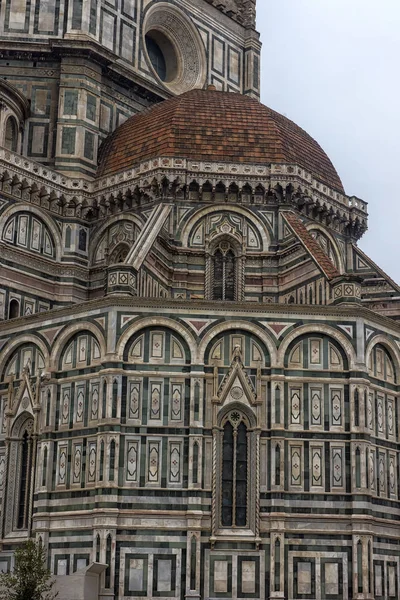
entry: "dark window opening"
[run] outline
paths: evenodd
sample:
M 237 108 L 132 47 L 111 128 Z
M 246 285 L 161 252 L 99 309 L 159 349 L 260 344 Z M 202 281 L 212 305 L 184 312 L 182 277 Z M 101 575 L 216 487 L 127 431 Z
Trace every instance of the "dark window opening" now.
M 191 542 L 191 550 L 190 573 L 190 590 L 196 590 L 196 575 L 197 553 L 197 544 L 195 536 L 193 536 Z
M 96 562 L 99 563 L 100 561 L 100 537 L 101 536 L 97 535 L 96 540 Z
M 115 453 L 116 449 L 114 440 L 112 440 L 110 446 L 110 453 L 109 474 L 109 479 L 110 481 L 114 481 L 115 460 Z
M 213 257 L 213 300 L 224 300 L 231 301 L 235 300 L 236 280 L 236 258 L 234 253 L 231 249 L 225 254 L 218 248 Z
M 247 522 L 248 450 L 247 427 L 243 421 L 235 428 L 229 420 L 224 427 L 222 457 L 222 505 L 221 522 L 223 527 L 247 527 Z M 238 413 L 234 413 L 239 417 Z
M 14 117 L 9 117 L 6 123 L 5 136 L 5 147 L 9 150 L 16 152 L 18 145 L 18 130 L 16 121 Z
M 165 82 L 167 78 L 167 67 L 165 58 L 163 53 L 159 45 L 153 38 L 146 34 L 145 39 L 147 51 L 150 61 L 159 78 Z
M 359 412 L 360 408 L 359 397 L 359 392 L 357 388 L 354 393 L 354 423 L 357 428 L 359 425 Z
M 104 463 L 104 443 L 102 440 L 100 448 L 100 456 L 99 475 L 99 481 L 103 481 Z
M 43 460 L 42 479 L 42 487 L 45 487 L 47 482 L 47 461 L 48 453 L 47 446 L 44 450 Z
M 112 418 L 116 418 L 117 417 L 118 399 L 118 383 L 115 379 L 113 383 L 112 394 Z
M 107 567 L 105 573 L 105 588 L 108 589 L 111 587 L 111 544 L 112 542 L 110 534 L 107 538 L 106 547 L 106 561 Z
M 21 459 L 20 484 L 18 506 L 18 510 L 17 529 L 27 529 L 28 511 L 29 489 L 29 481 L 31 469 L 30 468 L 30 444 L 28 431 L 25 431 L 21 444 Z
M 12 299 L 9 305 L 9 319 L 11 319 L 19 317 L 20 307 L 18 300 Z
M 194 443 L 193 450 L 193 483 L 196 484 L 198 483 L 198 476 L 199 456 L 199 448 L 198 443 Z
M 80 229 L 79 234 L 79 250 L 84 251 L 86 251 L 87 241 L 87 233 L 85 229 Z

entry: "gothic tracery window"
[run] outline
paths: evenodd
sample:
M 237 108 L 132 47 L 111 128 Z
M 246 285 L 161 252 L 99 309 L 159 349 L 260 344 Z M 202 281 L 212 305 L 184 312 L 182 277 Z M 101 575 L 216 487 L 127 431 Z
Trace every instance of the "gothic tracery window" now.
M 32 457 L 33 455 L 32 436 L 33 421 L 28 419 L 21 432 L 20 440 L 18 443 L 19 466 L 18 489 L 18 499 L 16 519 L 16 528 L 23 530 L 28 528 L 29 515 L 30 497 L 32 482 Z
M 223 426 L 222 468 L 221 521 L 221 527 L 227 527 L 242 528 L 247 527 L 248 523 L 247 507 L 248 485 L 248 424 L 244 417 L 238 410 L 234 410 L 228 416 Z
M 212 296 L 214 300 L 225 300 L 232 301 L 236 299 L 236 271 L 237 267 L 236 262 L 237 260 L 234 252 L 228 242 L 222 242 L 213 255 L 212 266 L 213 264 L 213 275 L 212 279 L 213 283 Z

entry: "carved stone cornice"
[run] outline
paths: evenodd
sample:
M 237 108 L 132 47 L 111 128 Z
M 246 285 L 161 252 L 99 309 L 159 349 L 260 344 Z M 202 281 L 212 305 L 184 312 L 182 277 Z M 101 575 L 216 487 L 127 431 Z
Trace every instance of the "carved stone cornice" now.
M 56 171 L 0 147 L 0 168 L 1 190 L 17 200 L 31 202 L 59 215 L 93 221 L 127 210 L 149 208 L 161 201 L 168 202 L 183 200 L 192 204 L 222 202 L 260 207 L 267 205 L 294 206 L 308 217 L 354 239 L 359 239 L 368 227 L 367 203 L 354 197 L 349 197 L 322 184 L 309 173 L 296 165 L 281 164 L 259 165 L 206 162 L 163 157 L 145 161 L 124 172 L 90 181 L 80 178 L 69 178 Z M 237 191 L 233 194 L 229 189 L 233 183 Z M 193 184 L 197 186 L 197 192 L 190 191 Z
M 311 319 L 321 317 L 325 320 L 353 319 L 351 320 L 363 319 L 391 332 L 392 335 L 400 337 L 400 323 L 377 313 L 364 306 L 303 305 L 268 303 L 255 304 L 251 302 L 233 302 L 228 304 L 217 301 L 194 299 L 189 300 L 160 298 L 151 299 L 138 297 L 128 298 L 116 295 L 111 298 L 105 297 L 83 302 L 66 307 L 52 309 L 44 313 L 37 313 L 8 321 L 0 322 L 0 334 L 5 333 L 9 330 L 14 330 L 23 324 L 27 326 L 39 324 L 43 321 L 55 320 L 65 317 L 75 317 L 80 313 L 90 318 L 91 311 L 98 314 L 98 310 L 117 309 L 140 311 L 151 311 L 156 313 L 158 308 L 163 315 L 167 310 L 176 315 L 190 313 L 192 317 L 196 314 L 213 315 L 216 319 L 243 316 L 253 316 L 259 319 L 265 319 L 266 315 L 281 319 L 307 318 Z

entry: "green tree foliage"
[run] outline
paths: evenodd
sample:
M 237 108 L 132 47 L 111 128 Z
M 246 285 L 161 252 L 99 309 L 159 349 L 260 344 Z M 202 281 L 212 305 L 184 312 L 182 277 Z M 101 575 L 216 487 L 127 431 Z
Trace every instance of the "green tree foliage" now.
M 0 600 L 53 600 L 59 595 L 53 591 L 54 581 L 49 570 L 46 568 L 46 557 L 44 549 L 40 543 L 37 543 L 32 540 L 28 540 L 20 547 L 15 552 L 15 564 L 13 573 L 0 573 Z

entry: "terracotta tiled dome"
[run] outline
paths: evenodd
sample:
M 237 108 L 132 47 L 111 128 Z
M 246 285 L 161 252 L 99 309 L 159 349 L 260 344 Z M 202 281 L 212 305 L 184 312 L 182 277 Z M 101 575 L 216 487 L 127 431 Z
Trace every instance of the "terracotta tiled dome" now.
M 247 96 L 208 90 L 193 90 L 163 102 L 129 119 L 107 138 L 102 148 L 98 176 L 110 175 L 130 168 L 141 161 L 159 156 L 253 164 L 286 163 L 297 164 L 312 173 L 317 179 L 340 192 L 344 192 L 342 183 L 333 165 L 318 143 L 302 129 L 285 117 Z

